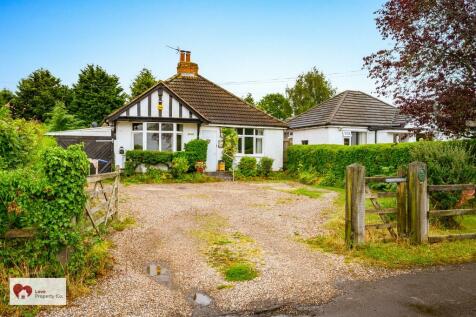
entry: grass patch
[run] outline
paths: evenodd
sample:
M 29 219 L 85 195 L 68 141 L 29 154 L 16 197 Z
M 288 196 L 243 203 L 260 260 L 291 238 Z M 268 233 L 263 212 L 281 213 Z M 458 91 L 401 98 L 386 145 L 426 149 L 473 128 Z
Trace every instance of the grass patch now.
M 200 228 L 192 231 L 192 235 L 199 239 L 202 243 L 201 248 L 207 259 L 208 264 L 222 274 L 225 280 L 230 281 L 240 281 L 251 280 L 258 276 L 259 272 L 256 267 L 261 260 L 261 251 L 256 247 L 255 242 L 252 238 L 239 232 L 229 230 L 229 223 L 222 217 L 215 214 L 208 214 L 206 215 L 197 215 L 195 219 Z
M 476 261 L 476 240 L 448 241 L 433 244 L 417 245 L 412 245 L 406 241 L 392 242 L 384 242 L 381 238 L 388 235 L 387 230 L 367 230 L 367 243 L 363 246 L 350 250 L 346 248 L 344 237 L 344 208 L 345 202 L 344 189 L 327 187 L 324 189 L 337 191 L 339 195 L 334 202 L 334 206 L 327 211 L 328 219 L 324 225 L 326 230 L 325 234 L 307 239 L 297 238 L 301 242 L 306 243 L 310 248 L 325 252 L 337 253 L 345 256 L 349 260 L 393 269 L 398 268 L 423 267 L 432 265 L 455 264 Z M 460 219 L 461 230 L 451 230 L 438 228 L 433 225 L 430 226 L 430 234 L 443 234 L 469 232 L 476 232 L 476 216 L 465 216 Z M 395 207 L 395 198 L 379 198 L 379 203 L 385 208 Z M 366 221 L 375 222 L 382 222 L 377 215 L 366 215 Z M 371 207 L 371 203 L 366 201 L 367 207 Z
M 313 189 L 306 187 L 302 187 L 300 188 L 299 188 L 288 191 L 287 192 L 297 195 L 301 195 L 306 196 L 310 198 L 317 199 L 321 197 L 323 193 L 324 192 L 314 189 Z
M 276 201 L 276 204 L 287 204 L 293 202 L 293 199 L 289 198 L 285 198 L 281 197 L 282 198 L 278 198 Z
M 225 276 L 225 280 L 230 281 L 244 281 L 251 280 L 257 277 L 258 274 L 253 265 L 249 263 L 236 263 L 231 265 L 230 265 L 226 270 L 224 274 Z
M 119 231 L 123 231 L 126 229 L 134 227 L 136 225 L 136 221 L 134 217 L 130 216 L 126 216 L 121 220 L 117 218 L 113 219 L 111 223 L 111 226 L 114 230 Z

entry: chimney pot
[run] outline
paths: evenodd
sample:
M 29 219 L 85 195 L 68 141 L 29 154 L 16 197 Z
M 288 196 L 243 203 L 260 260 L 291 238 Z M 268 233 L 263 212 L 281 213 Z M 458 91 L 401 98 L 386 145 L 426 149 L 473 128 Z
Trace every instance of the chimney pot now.
M 181 49 L 180 54 L 180 60 L 177 66 L 177 73 L 179 76 L 190 77 L 196 77 L 198 74 L 198 65 L 195 63 L 191 62 L 191 52 L 189 51 L 182 51 Z

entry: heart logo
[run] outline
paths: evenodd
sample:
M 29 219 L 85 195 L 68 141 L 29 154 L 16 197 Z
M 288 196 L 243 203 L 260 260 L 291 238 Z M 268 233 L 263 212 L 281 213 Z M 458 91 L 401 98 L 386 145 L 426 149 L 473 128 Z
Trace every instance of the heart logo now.
M 20 298 L 19 294 L 24 290 L 27 294 L 27 298 L 28 297 L 32 294 L 32 290 L 31 286 L 27 285 L 24 286 L 20 284 L 15 284 L 13 287 L 13 291 L 17 298 Z M 25 298 L 23 295 L 22 298 Z

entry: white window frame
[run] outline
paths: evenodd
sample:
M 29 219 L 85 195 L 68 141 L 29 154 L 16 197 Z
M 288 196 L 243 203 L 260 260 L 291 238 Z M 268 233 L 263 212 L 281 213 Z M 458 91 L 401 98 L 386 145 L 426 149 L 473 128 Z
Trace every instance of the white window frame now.
M 236 130 L 238 134 L 238 139 L 241 140 L 241 148 L 242 149 L 238 148 L 237 155 L 244 156 L 262 156 L 264 151 L 264 129 L 256 128 L 236 128 Z M 253 139 L 253 153 L 251 154 L 245 154 L 245 138 L 248 137 L 252 137 Z M 256 141 L 257 139 L 261 139 L 261 153 L 256 153 Z M 253 134 L 248 136 L 245 132 L 246 129 L 251 129 L 253 130 Z M 242 132 L 242 134 L 240 134 L 240 129 Z M 261 134 L 258 133 L 261 132 Z
M 157 151 L 162 151 L 162 134 L 172 134 L 172 152 L 177 152 L 177 135 L 181 135 L 181 150 L 182 152 L 184 147 L 183 140 L 184 142 L 183 133 L 183 123 L 163 122 L 134 122 L 131 124 L 143 124 L 143 130 L 132 130 L 132 147 L 134 150 L 134 134 L 142 133 L 142 142 L 143 150 L 148 150 L 147 143 L 147 137 L 149 133 L 155 133 L 159 134 L 159 145 L 158 143 L 159 150 Z M 170 131 L 162 131 L 162 124 L 172 124 L 174 128 Z M 148 130 L 148 124 L 159 124 L 159 130 Z M 182 124 L 182 131 L 178 131 L 177 126 Z

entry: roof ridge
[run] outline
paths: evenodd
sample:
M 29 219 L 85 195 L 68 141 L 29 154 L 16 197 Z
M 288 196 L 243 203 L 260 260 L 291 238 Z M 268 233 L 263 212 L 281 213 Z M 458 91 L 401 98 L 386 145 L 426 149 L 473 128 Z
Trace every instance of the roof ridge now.
M 327 103 L 333 99 L 338 97 L 340 95 L 344 93 L 345 92 L 342 92 L 338 94 L 320 103 L 319 103 L 305 111 L 289 119 L 289 121 L 299 117 L 313 110 L 317 107 L 323 106 L 322 105 Z
M 358 92 L 365 95 L 369 97 L 377 100 L 388 106 L 390 106 L 390 107 L 398 109 L 399 108 L 395 106 L 380 99 L 365 92 L 361 91 L 356 91 Z
M 259 111 L 264 114 L 271 118 L 287 125 L 287 122 L 286 122 L 282 120 L 278 119 L 262 110 L 257 108 L 257 107 L 252 106 L 246 102 L 241 98 L 232 93 L 226 89 L 216 84 L 210 80 L 199 74 L 197 74 L 197 76 L 213 85 L 219 89 L 223 90 L 224 91 L 233 97 L 240 101 L 247 106 L 252 109 Z
M 343 94 L 342 98 L 337 105 L 334 110 L 331 114 L 326 122 L 326 124 L 330 124 L 337 112 L 340 108 L 346 98 L 348 94 L 349 90 L 346 90 L 340 94 Z M 337 97 L 336 95 L 335 97 Z

